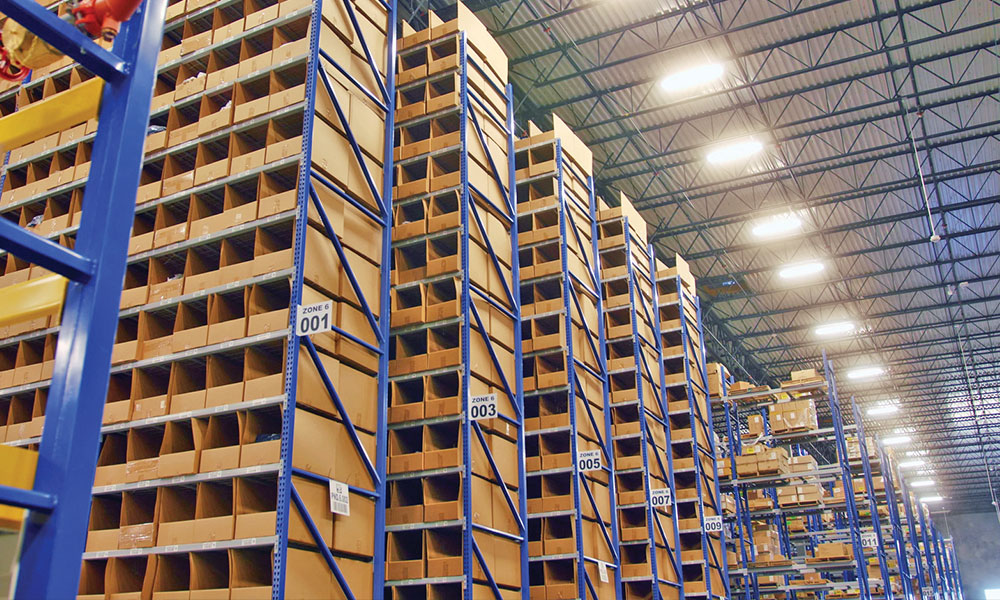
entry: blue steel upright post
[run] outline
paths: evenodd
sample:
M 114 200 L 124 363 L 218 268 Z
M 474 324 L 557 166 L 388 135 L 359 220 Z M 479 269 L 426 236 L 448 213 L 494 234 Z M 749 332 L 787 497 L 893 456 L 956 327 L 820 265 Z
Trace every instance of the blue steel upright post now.
M 886 600 L 891 600 L 894 596 L 892 589 L 885 548 L 885 542 L 881 522 L 878 512 L 877 491 L 874 486 L 873 472 L 862 419 L 855 400 L 852 395 L 851 404 L 861 458 L 865 488 L 869 501 L 870 520 L 876 541 L 874 552 L 878 560 L 880 573 L 883 584 L 883 595 Z M 886 466 L 883 462 L 879 462 L 880 470 L 884 471 Z
M 0 502 L 31 509 L 24 532 L 21 558 L 15 598 L 74 598 L 78 592 L 80 562 L 86 541 L 91 489 L 94 480 L 102 410 L 108 387 L 111 354 L 145 140 L 137 131 L 145 131 L 148 124 L 156 66 L 162 39 L 166 0 L 148 0 L 122 27 L 111 53 L 103 49 L 51 12 L 32 0 L 1 0 L 0 12 L 21 23 L 49 44 L 84 65 L 105 81 L 81 223 L 73 251 L 49 242 L 5 220 L 0 220 L 0 247 L 69 279 L 48 400 L 46 425 L 39 449 L 39 458 L 33 491 L 0 486 Z
M 289 340 L 284 369 L 285 401 L 283 405 L 272 582 L 272 599 L 279 600 L 285 597 L 288 570 L 289 526 L 293 512 L 303 521 L 343 597 L 360 600 L 366 593 L 357 590 L 358 582 L 351 583 L 340 558 L 333 556 L 292 477 L 331 487 L 332 479 L 292 465 L 300 370 L 300 354 L 321 379 L 329 403 L 335 407 L 355 451 L 370 480 L 370 485 L 348 485 L 348 492 L 374 501 L 373 544 L 373 566 L 385 563 L 386 433 L 389 345 L 389 262 L 392 221 L 391 213 L 395 95 L 396 0 L 378 0 L 378 6 L 386 12 L 385 74 L 381 72 L 371 49 L 378 41 L 366 37 L 367 30 L 360 24 L 354 0 L 318 0 L 311 8 L 301 152 L 298 169 L 294 246 L 294 268 L 290 291 Z M 346 323 L 333 322 L 329 331 L 357 345 L 376 357 L 376 398 L 371 399 L 375 414 L 375 458 L 369 456 L 345 402 L 351 400 L 348 389 L 338 389 L 337 377 L 327 369 L 312 338 L 299 335 L 296 326 L 304 296 L 307 233 L 313 216 L 318 219 L 324 242 L 337 257 L 353 296 L 361 309 L 368 332 L 348 330 Z M 355 269 L 340 240 L 340 234 L 322 197 L 330 196 L 354 209 L 377 229 L 382 262 L 378 269 L 378 297 L 368 298 L 362 290 Z M 363 178 L 363 191 L 347 189 L 326 175 L 314 162 L 314 128 L 318 95 L 323 95 L 334 114 L 322 115 L 342 125 L 347 155 L 344 160 L 355 162 Z M 384 115 L 382 178 L 375 177 L 365 159 L 359 140 L 363 132 L 355 132 L 348 117 L 349 93 L 363 96 Z M 352 64 L 341 64 L 342 56 L 320 46 L 323 1 L 340 5 L 365 59 L 360 69 L 371 73 L 352 73 Z M 373 568 L 371 586 L 379 594 L 384 584 L 384 569 Z M 352 87 L 339 94 L 332 77 L 342 77 Z M 369 195 L 374 205 L 371 209 L 358 199 L 358 195 Z M 370 79 L 376 89 L 371 89 L 361 79 Z M 374 339 L 373 343 L 366 342 L 362 337 Z
M 849 533 L 855 561 L 857 566 L 857 578 L 862 599 L 871 597 L 867 575 L 867 569 L 861 539 L 859 517 L 854 491 L 852 473 L 844 434 L 843 417 L 841 406 L 838 398 L 835 378 L 831 362 L 827 358 L 825 349 L 823 355 L 823 361 L 824 373 L 827 380 L 828 391 L 837 449 L 837 456 L 840 467 L 845 497 Z
M 903 530 L 899 512 L 899 499 L 897 498 L 896 487 L 897 478 L 890 458 L 884 447 L 880 442 L 876 441 L 880 470 L 884 479 L 886 494 L 886 499 L 892 536 L 892 541 L 897 561 L 897 569 L 900 576 L 902 597 L 906 600 L 913 600 L 914 596 L 912 585 L 912 575 L 910 571 L 908 556 L 906 550 L 906 540 Z

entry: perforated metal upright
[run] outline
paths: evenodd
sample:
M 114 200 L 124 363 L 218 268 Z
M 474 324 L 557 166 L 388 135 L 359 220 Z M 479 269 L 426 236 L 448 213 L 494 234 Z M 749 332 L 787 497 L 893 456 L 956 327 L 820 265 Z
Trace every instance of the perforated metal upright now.
M 111 53 L 103 49 L 47 9 L 32 0 L 1 0 L 0 10 L 105 81 L 99 113 L 95 97 L 89 107 L 61 106 L 61 110 L 88 110 L 98 115 L 98 129 L 80 229 L 74 249 L 65 248 L 18 227 L 7 219 L 0 219 L 0 248 L 71 280 L 66 292 L 51 387 L 48 398 L 48 418 L 40 444 L 38 466 L 32 491 L 0 486 L 0 502 L 29 509 L 23 544 L 15 598 L 69 598 L 78 593 L 79 572 L 76 568 L 85 545 L 90 494 L 96 463 L 103 400 L 107 390 L 112 346 L 141 164 L 144 139 L 135 132 L 145 130 L 149 119 L 149 109 L 167 1 L 149 0 L 122 27 Z M 0 122 L 5 139 L 23 133 L 22 144 L 59 130 L 59 125 L 39 119 L 16 132 L 8 117 Z
M 621 541 L 623 594 L 625 598 L 683 598 L 676 542 L 678 527 L 675 511 L 652 502 L 653 495 L 677 501 L 672 484 L 672 469 L 666 416 L 667 406 L 660 389 L 661 356 L 656 343 L 654 285 L 642 222 L 624 197 L 621 206 L 603 211 L 600 216 L 600 247 L 602 291 L 604 295 L 608 365 L 611 382 L 611 405 L 614 421 L 615 476 L 618 490 L 617 505 Z
M 877 455 L 884 483 L 890 530 L 892 535 L 891 542 L 897 559 L 897 571 L 900 577 L 902 598 L 909 600 L 914 599 L 913 580 L 913 575 L 910 570 L 910 563 L 907 548 L 907 541 L 899 509 L 899 505 L 901 501 L 897 494 L 897 482 L 901 480 L 896 475 L 896 470 L 892 459 L 880 442 L 877 442 Z
M 389 511 L 386 594 L 425 593 L 448 597 L 517 597 L 528 590 L 527 506 L 519 284 L 518 234 L 512 89 L 506 82 L 506 58 L 476 17 L 459 5 L 458 19 L 443 23 L 434 15 L 426 31 L 405 34 L 400 40 L 397 119 L 399 149 L 394 204 L 398 223 L 412 225 L 394 240 L 394 275 L 393 354 L 391 361 L 389 484 L 392 488 Z M 404 298 L 416 296 L 416 303 L 404 306 Z M 415 309 L 405 320 L 405 306 Z
M 280 457 L 271 595 L 274 600 L 285 598 L 288 581 L 289 526 L 294 514 L 299 517 L 335 580 L 337 595 L 351 600 L 363 598 L 383 586 L 384 570 L 373 568 L 371 583 L 351 583 L 350 572 L 358 572 L 358 562 L 347 566 L 342 555 L 334 555 L 326 540 L 329 534 L 318 527 L 320 515 L 312 515 L 299 487 L 311 482 L 330 488 L 332 499 L 334 485 L 345 484 L 349 495 L 374 503 L 374 519 L 371 525 L 373 556 L 371 565 L 382 565 L 385 555 L 384 535 L 386 492 L 386 427 L 389 347 L 389 295 L 392 216 L 391 208 L 395 98 L 396 0 L 374 1 L 386 14 L 384 34 L 362 26 L 355 0 L 318 0 L 311 8 L 302 143 L 296 192 L 294 263 L 290 300 L 289 341 L 285 361 Z M 308 335 L 299 335 L 298 320 L 309 317 L 299 310 L 316 296 L 304 289 L 310 221 L 316 222 L 324 254 L 335 255 L 352 297 L 360 310 L 363 324 L 356 330 L 343 323 L 332 323 L 329 331 L 338 338 L 352 342 L 375 358 L 377 394 L 367 409 L 375 412 L 374 457 L 353 420 L 359 414 L 356 408 L 345 406 L 344 398 L 351 398 L 352 390 L 342 388 L 319 349 L 323 345 Z M 366 481 L 342 481 L 293 464 L 296 446 L 303 442 L 296 439 L 295 422 L 300 399 L 316 406 L 316 398 L 298 398 L 305 366 L 317 373 L 325 399 L 349 437 L 351 450 L 367 476 Z M 382 261 L 378 269 L 378 297 L 367 297 L 356 273 L 358 255 L 346 253 L 341 239 L 343 223 L 335 224 L 333 210 L 340 201 L 359 211 L 378 235 Z M 319 145 L 314 142 L 318 97 L 332 114 L 322 114 L 341 128 L 350 151 L 341 158 L 361 177 L 356 190 L 332 178 L 327 161 L 321 169 L 315 162 Z M 349 108 L 352 94 L 361 96 L 377 107 L 384 122 L 381 178 L 374 171 L 358 140 L 371 132 L 355 131 Z M 346 18 L 344 24 L 363 53 L 366 75 L 352 74 L 351 55 L 333 54 L 322 46 L 325 8 Z M 386 56 L 374 56 L 372 49 L 385 45 Z M 385 42 L 366 39 L 368 35 L 386 35 Z M 310 259 L 318 249 L 310 247 Z M 370 199 L 371 207 L 359 199 Z
M 828 393 L 837 449 L 837 457 L 840 468 L 846 503 L 846 523 L 857 568 L 856 574 L 862 599 L 870 597 L 871 593 L 867 573 L 867 567 L 861 541 L 860 521 L 853 484 L 853 477 L 844 433 L 843 414 L 837 391 L 836 382 L 832 366 L 824 349 L 823 354 L 824 375 L 827 381 Z
M 597 214 L 589 151 L 555 118 L 552 133 L 534 132 L 516 143 L 521 279 L 526 418 L 529 489 L 545 490 L 545 479 L 570 478 L 571 504 L 544 497 L 529 498 L 530 582 L 533 590 L 549 594 L 573 593 L 574 597 L 600 599 L 619 596 L 621 585 L 619 540 L 616 510 L 607 367 L 598 265 Z M 591 453 L 600 453 L 596 464 Z
M 914 579 L 916 583 L 917 590 L 911 589 L 911 593 L 915 591 L 922 591 L 928 582 L 926 570 L 918 532 L 920 526 L 914 508 L 914 500 L 900 469 L 897 464 L 895 479 L 899 485 L 899 490 L 906 520 L 906 532 L 908 540 L 906 545 L 913 559 Z
M 669 309 L 666 313 L 662 299 L 658 311 L 659 329 L 664 349 L 664 365 L 671 361 L 673 367 L 663 369 L 670 372 L 665 381 L 666 400 L 669 406 L 678 407 L 669 411 L 672 434 L 670 442 L 674 456 L 683 456 L 691 462 L 685 473 L 674 468 L 674 485 L 681 489 L 681 476 L 695 494 L 678 499 L 678 519 L 681 524 L 680 543 L 682 547 L 691 547 L 702 555 L 699 559 L 687 558 L 683 561 L 685 596 L 730 598 L 730 588 L 724 527 L 715 532 L 706 527 L 709 518 L 722 518 L 715 435 L 709 398 L 707 366 L 700 301 L 695 292 L 695 282 L 682 259 L 675 256 L 676 265 L 655 274 L 660 293 L 671 294 Z M 687 432 L 684 436 L 675 435 L 686 428 Z
M 886 542 L 879 514 L 878 492 L 874 485 L 873 469 L 868 449 L 864 427 L 856 402 L 852 396 L 851 404 L 860 455 L 862 470 L 862 475 L 868 500 L 871 526 L 876 540 L 874 551 L 875 556 L 878 560 L 879 570 L 882 582 L 882 596 L 889 600 L 895 597 L 892 588 L 887 556 L 885 550 Z M 879 461 L 880 472 L 887 471 L 886 464 Z M 888 489 L 888 483 L 883 479 L 886 489 Z M 867 580 L 867 570 L 865 576 Z

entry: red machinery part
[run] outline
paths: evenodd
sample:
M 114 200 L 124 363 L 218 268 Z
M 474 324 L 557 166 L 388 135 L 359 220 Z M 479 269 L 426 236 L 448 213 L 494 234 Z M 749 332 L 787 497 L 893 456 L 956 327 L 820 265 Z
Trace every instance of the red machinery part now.
M 18 83 L 24 80 L 30 72 L 30 69 L 24 68 L 19 66 L 12 61 L 10 54 L 3 44 L 2 34 L 0 34 L 0 79 L 12 82 Z
M 99 36 L 108 41 L 112 40 L 117 34 L 121 23 L 128 20 L 138 7 L 142 0 L 81 0 L 72 10 L 78 28 L 95 38 Z

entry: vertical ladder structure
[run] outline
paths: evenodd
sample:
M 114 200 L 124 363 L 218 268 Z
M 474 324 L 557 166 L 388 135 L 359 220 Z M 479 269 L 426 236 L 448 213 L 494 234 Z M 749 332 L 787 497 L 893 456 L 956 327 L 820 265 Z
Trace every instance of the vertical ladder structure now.
M 600 288 L 597 269 L 596 210 L 592 178 L 592 156 L 588 148 L 554 115 L 552 132 L 542 133 L 531 124 L 528 137 L 516 142 L 516 160 L 522 312 L 522 338 L 527 448 L 529 548 L 532 595 L 560 598 L 615 598 L 621 584 L 610 422 Z
M 93 487 L 81 585 L 63 596 L 97 597 L 150 591 L 257 597 L 371 598 L 383 585 L 384 540 L 385 460 L 389 346 L 388 304 L 394 109 L 395 2 L 350 0 L 231 2 L 227 0 L 169 3 L 164 34 L 153 36 L 151 64 L 158 64 L 139 192 L 128 193 L 136 217 L 120 229 L 132 229 L 120 305 L 114 302 L 116 322 L 96 330 L 114 332 L 111 377 L 103 407 L 103 435 Z M 81 146 L 62 144 L 54 149 L 53 165 L 75 151 L 77 164 L 68 187 L 79 186 L 87 177 L 87 133 L 74 131 Z M 59 87 L 73 73 L 55 72 L 41 85 Z M 0 391 L 20 403 L 24 386 Z
M 417 33 L 405 27 L 398 58 L 397 161 L 393 203 L 396 225 L 393 254 L 389 468 L 390 491 L 386 572 L 387 597 L 516 598 L 528 590 L 527 498 L 532 492 L 526 485 L 517 204 L 514 165 L 513 109 L 505 54 L 477 18 L 459 3 L 457 18 L 445 23 L 431 13 L 429 27 Z
M 716 457 L 716 443 L 709 397 L 709 384 L 699 300 L 695 290 L 696 283 L 687 265 L 680 256 L 675 256 L 675 266 L 656 270 L 655 277 L 659 300 L 658 313 L 659 333 L 663 349 L 663 376 L 670 423 L 670 445 L 673 456 L 674 482 L 679 494 L 676 505 L 682 561 L 685 597 L 730 598 L 728 568 L 725 552 L 725 533 L 722 523 L 721 498 Z
M 623 196 L 617 208 L 602 206 L 598 215 L 601 276 L 606 337 L 605 344 L 610 380 L 610 400 L 614 425 L 613 434 L 614 459 L 621 552 L 621 573 L 624 599 L 651 598 L 655 600 L 683 598 L 677 540 L 678 523 L 671 505 L 675 501 L 667 419 L 667 402 L 661 393 L 661 357 L 656 339 L 657 334 L 652 259 L 648 253 L 645 223 L 627 199 Z
M 906 545 L 909 552 L 912 556 L 913 571 L 912 576 L 913 588 L 910 592 L 923 594 L 923 590 L 928 584 L 928 576 L 924 560 L 924 553 L 921 547 L 919 535 L 920 526 L 915 511 L 915 500 L 897 463 L 895 475 L 899 485 L 899 491 L 906 521 L 906 532 L 908 539 Z M 917 504 L 916 509 L 920 510 L 921 506 Z
M 0 219 L 0 247 L 22 260 L 70 280 L 35 279 L 5 292 L 3 312 L 7 321 L 30 316 L 40 305 L 50 313 L 62 312 L 47 403 L 47 423 L 40 444 L 37 470 L 31 491 L 0 485 L 0 502 L 31 510 L 25 527 L 16 598 L 74 597 L 77 592 L 78 573 L 66 566 L 78 564 L 86 542 L 90 490 L 97 456 L 102 398 L 106 394 L 118 302 L 142 157 L 142 137 L 134 134 L 146 128 L 167 1 L 148 0 L 123 27 L 110 53 L 33 0 L 5 0 L 0 3 L 0 12 L 20 23 L 49 44 L 88 69 L 100 79 L 39 102 L 0 119 L 0 144 L 4 153 L 97 117 L 97 133 L 93 148 L 90 182 L 83 196 L 84 208 L 74 246 L 66 247 L 43 238 L 4 219 Z
M 873 587 L 873 593 L 890 600 L 896 597 L 892 584 L 886 552 L 886 541 L 879 513 L 880 504 L 879 499 L 880 491 L 876 488 L 872 460 L 872 455 L 878 458 L 877 466 L 880 472 L 886 469 L 887 465 L 881 461 L 881 457 L 874 454 L 877 448 L 870 451 L 868 447 L 868 439 L 865 434 L 864 427 L 856 402 L 852 396 L 851 404 L 859 453 L 864 487 L 863 493 L 867 497 L 871 529 L 874 535 L 875 543 L 872 553 L 877 565 L 879 577 L 870 577 L 867 569 L 865 575 L 871 581 L 880 582 L 878 587 Z M 883 497 L 888 486 L 884 478 L 880 478 L 884 487 L 882 491 Z

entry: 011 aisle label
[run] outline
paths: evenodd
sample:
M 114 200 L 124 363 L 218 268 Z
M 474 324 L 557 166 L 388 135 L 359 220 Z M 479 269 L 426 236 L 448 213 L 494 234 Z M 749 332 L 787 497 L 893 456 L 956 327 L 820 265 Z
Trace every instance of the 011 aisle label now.
M 876 548 L 878 544 L 876 532 L 862 532 L 861 537 L 861 544 L 862 548 Z
M 316 333 L 320 333 L 332 330 L 333 318 L 333 301 L 327 301 L 309 305 L 299 305 L 296 312 L 296 335 L 300 337 L 305 337 Z

